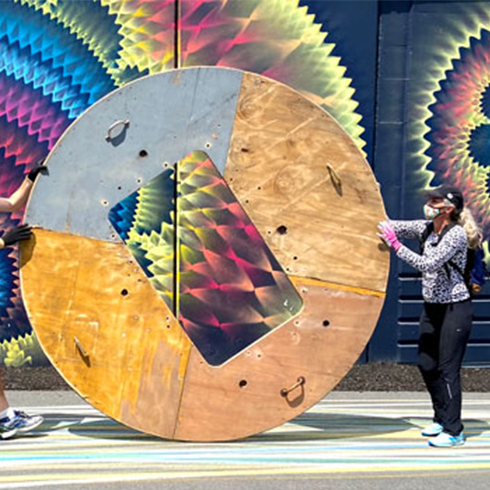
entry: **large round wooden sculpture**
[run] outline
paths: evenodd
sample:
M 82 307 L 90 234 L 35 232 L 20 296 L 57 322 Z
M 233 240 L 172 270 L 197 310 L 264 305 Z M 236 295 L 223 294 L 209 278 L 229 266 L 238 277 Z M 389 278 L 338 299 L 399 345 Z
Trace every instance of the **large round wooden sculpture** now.
M 68 383 L 93 406 L 122 423 L 148 433 L 177 440 L 214 441 L 241 438 L 284 423 L 319 401 L 339 382 L 360 355 L 373 330 L 383 303 L 389 260 L 376 235 L 376 223 L 385 217 L 382 202 L 374 177 L 359 150 L 343 130 L 325 111 L 287 86 L 253 74 L 218 68 L 199 68 L 173 71 L 141 79 L 108 95 L 82 115 L 67 131 L 49 156 L 49 175 L 37 181 L 25 220 L 36 227 L 33 239 L 21 248 L 21 287 L 30 319 L 45 352 Z

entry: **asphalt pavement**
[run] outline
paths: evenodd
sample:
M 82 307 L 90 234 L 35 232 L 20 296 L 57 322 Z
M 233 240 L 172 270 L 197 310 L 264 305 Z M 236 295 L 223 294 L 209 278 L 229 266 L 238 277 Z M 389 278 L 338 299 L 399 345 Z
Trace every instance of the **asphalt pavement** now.
M 449 449 L 429 448 L 419 429 L 429 423 L 431 415 L 429 399 L 426 393 L 334 392 L 313 408 L 288 424 L 244 440 L 226 443 L 209 444 L 168 441 L 145 435 L 118 424 L 94 409 L 70 391 L 12 391 L 8 393 L 12 404 L 31 413 L 42 413 L 46 422 L 31 435 L 0 442 L 0 490 L 18 488 L 77 488 L 128 489 L 229 490 L 262 489 L 287 490 L 295 488 L 348 490 L 381 489 L 435 489 L 454 490 L 464 488 L 488 490 L 490 482 L 490 393 L 465 393 L 464 408 L 467 442 L 464 447 Z

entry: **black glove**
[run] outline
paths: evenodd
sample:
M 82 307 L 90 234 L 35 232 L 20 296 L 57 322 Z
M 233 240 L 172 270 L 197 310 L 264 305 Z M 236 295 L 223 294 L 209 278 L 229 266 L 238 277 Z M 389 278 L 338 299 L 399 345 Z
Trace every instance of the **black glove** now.
M 48 174 L 48 170 L 47 166 L 44 165 L 45 157 L 41 159 L 40 159 L 35 165 L 33 169 L 30 170 L 27 176 L 27 177 L 31 182 L 35 182 L 36 179 L 39 174 L 46 175 Z
M 10 246 L 20 241 L 29 239 L 32 234 L 31 227 L 27 224 L 23 224 L 8 231 L 4 233 L 4 234 L 1 238 L 6 246 Z

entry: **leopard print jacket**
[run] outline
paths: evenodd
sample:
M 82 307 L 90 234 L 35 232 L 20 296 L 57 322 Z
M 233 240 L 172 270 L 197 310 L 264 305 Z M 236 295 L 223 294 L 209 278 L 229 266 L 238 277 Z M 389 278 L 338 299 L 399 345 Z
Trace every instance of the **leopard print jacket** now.
M 433 232 L 427 237 L 422 255 L 416 253 L 402 244 L 397 253 L 398 257 L 414 268 L 422 272 L 422 290 L 424 301 L 430 303 L 454 303 L 468 299 L 470 295 L 462 274 L 454 267 L 450 265 L 444 266 L 449 261 L 457 265 L 460 271 L 465 271 L 468 244 L 466 233 L 460 225 L 456 225 L 445 234 L 440 241 L 437 234 Z M 424 220 L 416 220 L 414 221 L 390 221 L 394 228 L 398 238 L 420 239 L 429 222 Z

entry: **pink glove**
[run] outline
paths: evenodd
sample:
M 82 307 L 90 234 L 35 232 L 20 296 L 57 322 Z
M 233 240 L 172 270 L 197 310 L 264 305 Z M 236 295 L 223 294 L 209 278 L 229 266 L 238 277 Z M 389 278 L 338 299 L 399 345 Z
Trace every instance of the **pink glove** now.
M 378 224 L 378 228 L 381 232 L 377 234 L 386 242 L 386 244 L 390 247 L 396 252 L 398 251 L 401 246 L 401 244 L 397 237 L 394 229 L 392 225 L 388 222 L 385 221 Z

